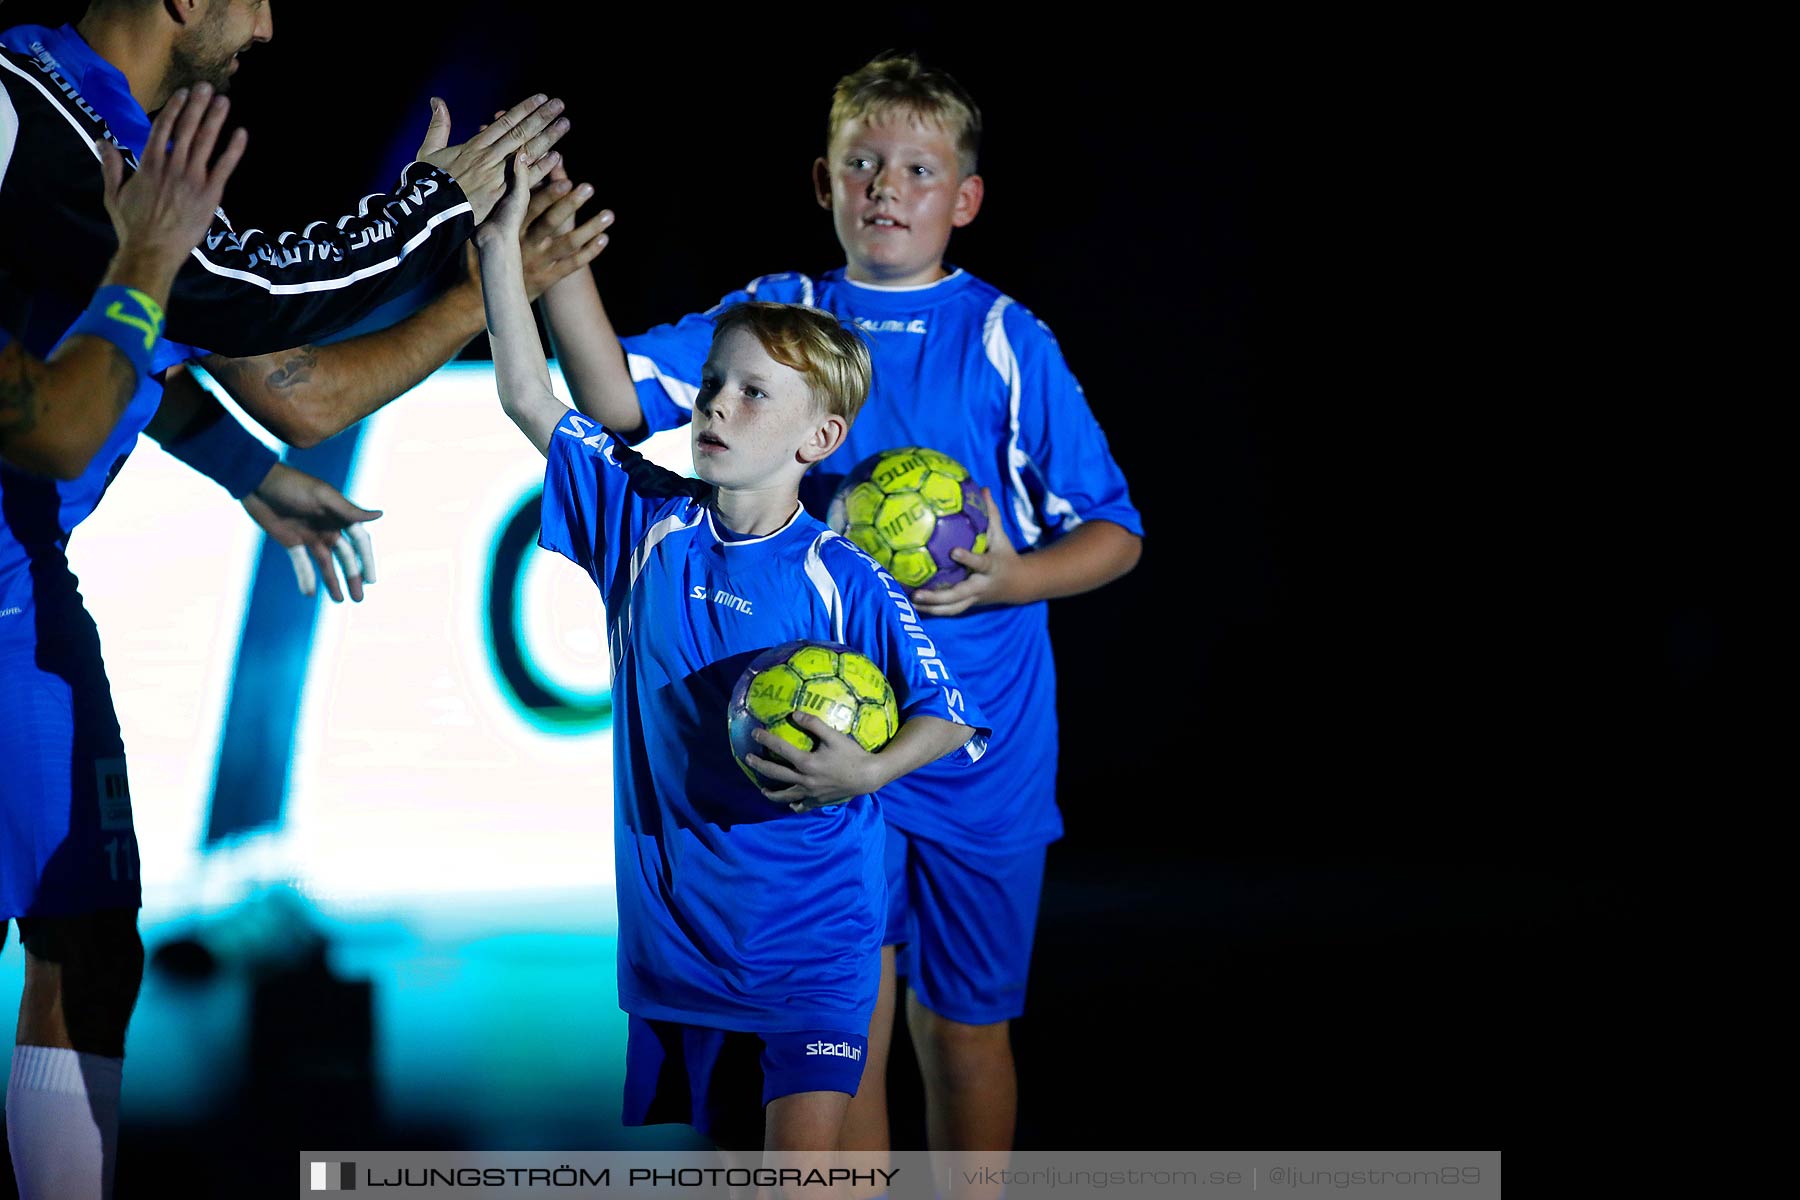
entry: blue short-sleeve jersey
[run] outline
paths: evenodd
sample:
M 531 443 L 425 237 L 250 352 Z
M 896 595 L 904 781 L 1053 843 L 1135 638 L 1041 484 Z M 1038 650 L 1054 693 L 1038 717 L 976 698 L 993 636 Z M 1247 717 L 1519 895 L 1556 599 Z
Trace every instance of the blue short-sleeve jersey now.
M 784 529 L 744 540 L 718 526 L 708 486 L 654 466 L 587 418 L 571 412 L 558 426 L 548 450 L 539 542 L 585 569 L 603 594 L 614 663 L 616 858 L 620 922 L 619 989 L 622 1008 L 644 1017 L 756 1032 L 865 1027 L 873 1011 L 884 922 L 883 825 L 873 796 L 797 814 L 757 792 L 731 756 L 727 712 L 730 693 L 750 659 L 769 647 L 800 638 L 847 643 L 876 663 L 893 685 L 904 719 L 926 715 L 971 726 L 969 741 L 943 763 L 946 771 L 973 764 L 985 753 L 987 723 L 952 678 L 895 581 L 860 550 L 799 509 Z
M 841 268 L 817 278 L 793 273 L 761 277 L 711 309 L 622 341 L 648 427 L 655 431 L 688 421 L 711 339 L 713 317 L 737 302 L 760 300 L 805 304 L 828 310 L 865 335 L 875 368 L 871 393 L 839 452 L 809 473 L 801 495 L 809 511 L 822 516 L 838 483 L 863 457 L 906 444 L 932 447 L 961 461 L 994 496 L 1010 538 L 1022 553 L 1048 544 L 1085 521 L 1106 519 L 1140 535 L 1143 525 L 1103 433 L 1048 327 L 996 288 L 960 269 L 930 286 L 888 289 L 849 281 Z M 881 791 L 886 817 L 908 833 L 971 848 L 1012 848 L 1054 840 L 1063 830 L 1055 799 L 1057 736 L 1054 665 L 1048 635 L 1046 603 L 972 610 L 952 618 L 923 618 L 925 629 L 995 726 L 995 747 L 973 771 L 953 772 L 938 763 L 912 773 Z

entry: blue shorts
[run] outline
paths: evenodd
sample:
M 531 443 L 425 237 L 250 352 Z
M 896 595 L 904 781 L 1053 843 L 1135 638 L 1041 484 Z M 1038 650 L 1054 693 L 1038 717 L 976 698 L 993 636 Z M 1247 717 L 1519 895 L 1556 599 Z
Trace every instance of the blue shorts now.
M 884 945 L 900 945 L 896 968 L 928 1011 L 971 1026 L 995 1023 L 1022 1016 L 1047 847 L 1037 844 L 1015 854 L 979 854 L 909 836 L 889 822 L 885 841 L 889 905 Z
M 854 1095 L 860 1083 L 867 1050 L 866 1032 L 814 1031 L 767 1033 L 737 1032 L 629 1015 L 623 1124 L 630 1126 L 673 1122 L 691 1125 L 714 1138 L 753 1125 L 760 1131 L 762 1108 L 779 1097 L 810 1091 L 836 1091 Z
M 141 905 L 138 855 L 122 739 L 95 637 L 91 653 L 51 654 L 29 648 L 0 648 L 0 805 L 0 919 L 73 915 Z

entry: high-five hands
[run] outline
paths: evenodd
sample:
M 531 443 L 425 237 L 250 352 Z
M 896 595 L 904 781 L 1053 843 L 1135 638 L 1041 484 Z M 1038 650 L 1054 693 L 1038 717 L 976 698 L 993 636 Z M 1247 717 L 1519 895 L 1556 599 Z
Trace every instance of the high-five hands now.
M 507 169 L 514 156 L 523 153 L 527 166 L 527 188 L 535 186 L 560 162 L 560 154 L 550 148 L 571 128 L 568 119 L 562 116 L 563 101 L 539 94 L 522 102 L 482 127 L 470 140 L 452 147 L 448 144 L 451 122 L 447 104 L 437 97 L 431 100 L 432 116 L 416 158 L 451 174 L 468 197 L 477 224 L 485 222 L 507 188 Z

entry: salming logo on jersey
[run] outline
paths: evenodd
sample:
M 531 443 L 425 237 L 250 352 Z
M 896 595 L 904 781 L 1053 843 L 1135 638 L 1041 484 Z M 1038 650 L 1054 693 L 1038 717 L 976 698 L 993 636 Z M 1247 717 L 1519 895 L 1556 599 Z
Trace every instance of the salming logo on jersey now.
M 415 207 L 423 208 L 427 198 L 436 194 L 440 187 L 434 179 L 423 178 L 412 185 L 410 190 L 402 193 L 384 205 L 384 211 L 391 216 L 397 207 L 402 217 L 412 215 Z
M 867 318 L 857 317 L 852 319 L 856 328 L 864 332 L 877 333 L 891 332 L 915 334 L 926 334 L 928 331 L 925 319 L 916 318 L 904 321 L 895 319 L 878 320 Z
M 846 538 L 834 534 L 835 538 L 873 569 L 896 610 L 907 636 L 918 643 L 915 647 L 922 669 L 931 680 L 937 681 L 952 719 L 964 725 L 965 701 L 960 689 L 944 685 L 949 679 L 949 672 L 942 660 L 932 638 L 924 629 L 916 611 L 898 582 L 871 556 Z
M 599 448 L 610 439 L 607 431 L 597 422 L 571 411 L 555 432 L 574 438 L 591 447 Z M 610 453 L 611 446 L 606 447 L 608 462 L 616 462 Z
M 949 673 L 939 656 L 933 640 L 919 621 L 916 611 L 897 582 L 884 570 L 880 571 L 881 580 L 901 618 L 902 624 L 909 637 L 921 644 L 915 647 L 923 669 L 929 678 L 938 681 L 946 680 Z M 945 692 L 953 710 L 961 711 L 963 705 L 960 691 L 953 693 Z
M 806 1051 L 809 1056 L 816 1056 L 820 1055 L 842 1057 L 860 1061 L 862 1057 L 862 1048 L 847 1042 L 832 1043 L 822 1042 L 807 1043 Z
M 100 115 L 92 108 L 75 88 L 60 72 L 60 65 L 55 58 L 40 41 L 32 41 L 31 49 L 41 69 L 62 93 L 85 114 L 98 123 L 102 122 Z M 109 132 L 108 139 L 113 140 Z
M 751 601 L 731 594 L 723 589 L 716 589 L 710 596 L 711 601 L 746 615 L 754 615 Z M 703 601 L 709 599 L 707 588 L 703 585 L 696 584 L 691 589 L 690 598 Z

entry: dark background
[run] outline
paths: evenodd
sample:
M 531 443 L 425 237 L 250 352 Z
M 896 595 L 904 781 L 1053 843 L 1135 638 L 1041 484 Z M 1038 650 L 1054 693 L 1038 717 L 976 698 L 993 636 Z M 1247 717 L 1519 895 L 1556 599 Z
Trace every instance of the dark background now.
M 454 3 L 348 8 L 281 3 L 274 42 L 243 57 L 232 113 L 253 135 L 226 202 L 238 225 L 297 225 L 387 184 L 423 135 L 430 93 L 448 97 L 461 139 L 487 114 L 536 89 L 569 101 L 568 163 L 619 219 L 597 270 L 617 328 L 630 332 L 704 306 L 759 273 L 840 265 L 829 218 L 811 201 L 808 178 L 836 78 L 883 49 L 912 49 L 954 73 L 983 105 L 986 206 L 950 253 L 1053 326 L 1127 474 L 1149 530 L 1142 566 L 1119 584 L 1054 605 L 1067 839 L 1053 848 L 1028 1016 L 1018 1023 L 1022 1146 L 1495 1144 L 1592 1110 L 1593 1086 L 1615 1091 L 1644 1067 L 1631 1041 L 1642 912 L 1629 880 L 1644 863 L 1648 811 L 1704 737 L 1717 696 L 1718 608 L 1692 495 L 1700 445 L 1664 462 L 1636 440 L 1664 424 L 1660 400 L 1620 395 L 1606 366 L 1614 228 L 1592 189 L 1629 122 L 1612 120 L 1581 64 L 1480 31 L 1293 28 L 1076 24 L 1024 12 L 1003 29 L 913 8 L 885 19 L 805 5 L 732 16 Z M 5 24 L 74 7 L 7 0 Z M 314 1140 L 271 1132 L 282 1152 Z M 903 1106 L 918 1084 L 896 1071 Z

